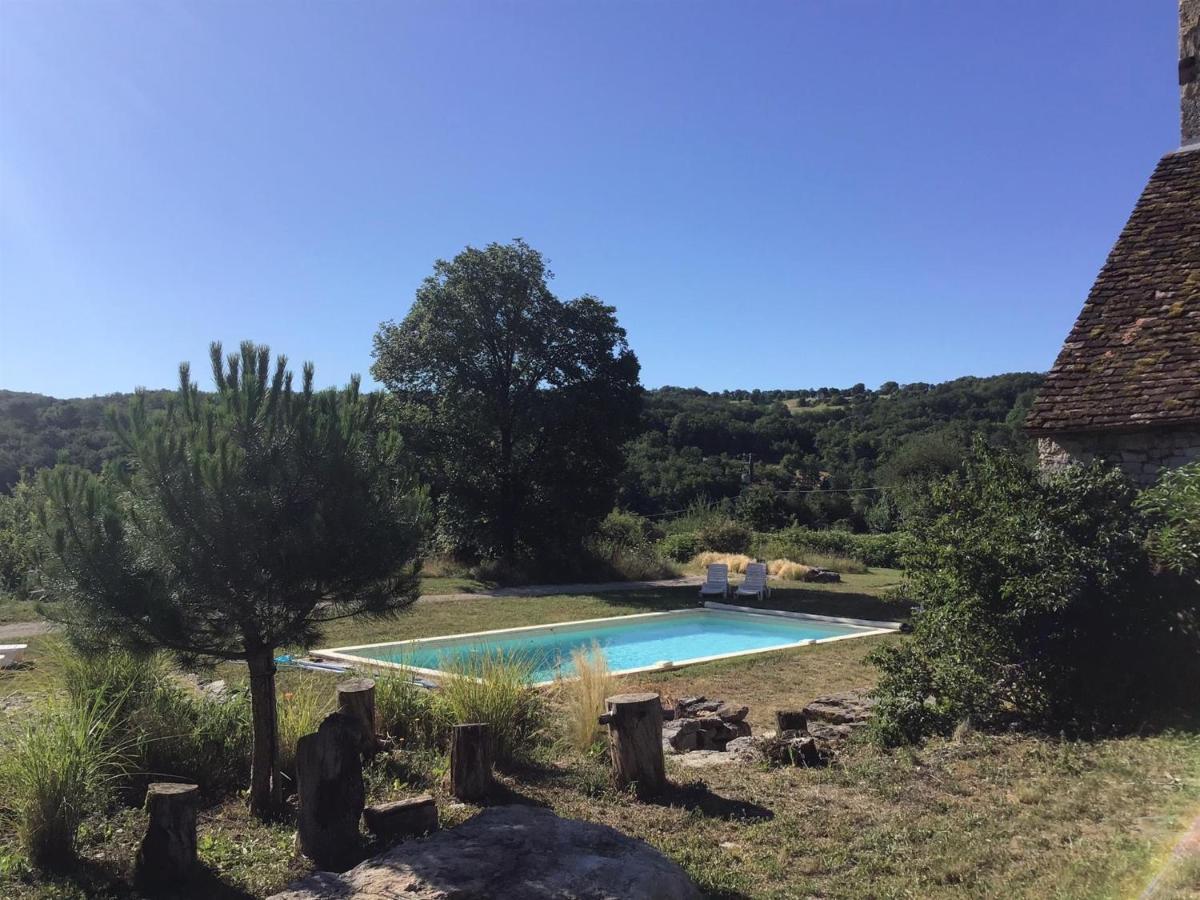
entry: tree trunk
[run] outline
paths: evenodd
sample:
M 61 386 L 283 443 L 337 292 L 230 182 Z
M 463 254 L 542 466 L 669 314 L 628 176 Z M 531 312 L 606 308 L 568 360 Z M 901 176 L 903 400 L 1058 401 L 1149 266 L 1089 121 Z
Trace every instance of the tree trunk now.
M 493 784 L 492 767 L 492 749 L 491 728 L 486 722 L 454 725 L 451 736 L 449 781 L 452 794 L 460 800 L 474 802 L 483 799 L 489 792 Z
M 276 814 L 282 805 L 282 785 L 277 768 L 278 756 L 278 740 L 274 653 L 273 648 L 257 648 L 247 654 L 250 679 L 253 743 L 250 802 L 250 809 L 258 818 L 267 819 Z
M 338 684 L 336 688 L 339 710 L 357 723 L 360 734 L 360 749 L 364 756 L 373 756 L 378 748 L 375 700 L 375 681 L 369 678 L 355 678 Z
M 623 788 L 632 785 L 639 797 L 651 797 L 661 793 L 666 786 L 665 766 L 662 743 L 663 712 L 659 695 L 655 693 L 636 693 L 611 696 L 605 700 L 609 713 L 601 718 L 609 725 L 610 752 L 616 786 Z
M 197 809 L 200 789 L 195 784 L 151 783 L 147 790 L 146 805 L 149 815 L 148 827 L 137 854 L 136 866 L 138 882 L 145 886 L 177 885 L 192 875 L 197 863 Z

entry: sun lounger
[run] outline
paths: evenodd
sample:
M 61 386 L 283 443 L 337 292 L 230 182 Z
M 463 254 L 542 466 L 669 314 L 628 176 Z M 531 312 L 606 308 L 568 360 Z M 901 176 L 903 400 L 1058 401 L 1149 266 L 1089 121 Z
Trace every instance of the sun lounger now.
M 700 596 L 714 596 L 729 597 L 730 587 L 728 577 L 728 565 L 719 563 L 707 565 L 706 579 L 699 591 Z
M 767 584 L 767 568 L 765 563 L 752 563 L 747 565 L 745 577 L 741 585 L 737 589 L 737 596 L 753 596 L 760 600 L 767 598 L 770 594 L 770 590 Z

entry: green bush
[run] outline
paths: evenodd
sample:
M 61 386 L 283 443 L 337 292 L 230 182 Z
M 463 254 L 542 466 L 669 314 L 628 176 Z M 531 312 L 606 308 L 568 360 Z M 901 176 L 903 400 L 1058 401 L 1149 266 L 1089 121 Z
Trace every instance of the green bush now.
M 905 556 L 906 594 L 924 609 L 914 617 L 914 633 L 905 643 L 885 649 L 874 657 L 882 672 L 874 727 L 878 738 L 890 745 L 949 730 L 962 720 L 983 727 L 1014 723 L 1056 731 L 1086 731 L 1124 726 L 1142 720 L 1167 685 L 1183 683 L 1167 662 L 1181 652 L 1178 607 L 1151 572 L 1144 544 L 1146 528 L 1134 505 L 1135 491 L 1121 474 L 1093 465 L 1045 478 L 1014 455 L 978 447 L 961 472 L 935 483 L 921 513 L 910 520 L 911 541 Z
M 1150 549 L 1155 559 L 1166 568 L 1180 575 L 1200 581 L 1200 462 L 1195 462 L 1163 474 L 1154 488 L 1145 491 L 1139 499 L 1139 506 L 1151 520 L 1153 527 L 1149 537 Z
M 900 533 L 861 534 L 837 529 L 821 530 L 792 527 L 768 535 L 762 554 L 770 558 L 786 558 L 797 559 L 807 554 L 824 554 L 853 558 L 868 566 L 897 567 L 901 564 L 904 536 Z
M 615 510 L 607 515 L 598 525 L 595 537 L 600 540 L 612 545 L 629 548 L 639 548 L 651 545 L 662 537 L 663 533 L 651 520 L 634 513 Z
M 93 698 L 83 703 L 59 703 L 31 721 L 0 749 L 0 811 L 15 824 L 15 830 L 32 865 L 48 871 L 61 871 L 73 861 L 79 826 L 87 816 L 104 811 L 111 802 L 117 781 L 124 775 L 130 763 L 127 744 L 113 736 L 115 709 Z
M 658 551 L 664 557 L 678 563 L 686 563 L 702 551 L 698 536 L 693 533 L 674 533 L 666 536 L 658 545 Z
M 445 703 L 452 723 L 468 723 L 485 722 L 491 725 L 495 756 L 499 762 L 509 762 L 527 752 L 531 741 L 541 732 L 544 713 L 542 697 L 531 685 L 534 664 L 531 659 L 523 655 L 484 651 L 456 659 L 443 667 L 449 675 L 441 681 L 440 699 Z
M 745 554 L 749 551 L 753 537 L 751 529 L 743 523 L 730 519 L 719 519 L 704 525 L 696 534 L 701 550 L 723 553 Z

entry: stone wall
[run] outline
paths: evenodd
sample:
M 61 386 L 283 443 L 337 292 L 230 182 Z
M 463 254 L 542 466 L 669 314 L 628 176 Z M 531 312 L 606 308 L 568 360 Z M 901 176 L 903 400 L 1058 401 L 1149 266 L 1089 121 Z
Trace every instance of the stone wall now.
M 1186 145 L 1200 140 L 1200 0 L 1180 0 L 1180 46 L 1179 79 L 1181 95 L 1181 113 L 1182 145 Z
M 1053 471 L 1074 463 L 1086 464 L 1097 458 L 1118 466 L 1140 485 L 1151 485 L 1161 472 L 1200 459 L 1200 427 L 1192 428 L 1159 428 L 1136 432 L 1100 432 L 1088 434 L 1059 435 L 1038 438 L 1038 457 L 1043 470 Z

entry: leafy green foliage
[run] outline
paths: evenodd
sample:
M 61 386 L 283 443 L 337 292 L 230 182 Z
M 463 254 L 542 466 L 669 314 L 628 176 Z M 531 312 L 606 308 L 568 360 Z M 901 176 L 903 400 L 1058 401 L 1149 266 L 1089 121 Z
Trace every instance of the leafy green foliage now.
M 34 568 L 36 559 L 36 509 L 41 499 L 36 482 L 31 478 L 22 478 L 13 487 L 10 494 L 0 493 L 0 592 L 24 596 L 27 592 L 30 571 Z
M 446 742 L 450 714 L 435 692 L 414 683 L 406 673 L 385 673 L 376 677 L 376 707 L 384 734 L 396 741 L 403 750 L 425 750 L 441 748 Z
M 1020 373 L 986 378 L 964 378 L 942 384 L 885 385 L 875 392 L 859 385 L 846 389 L 710 392 L 671 387 L 646 392 L 641 434 L 626 446 L 627 469 L 621 477 L 620 506 L 648 515 L 680 510 L 701 498 L 714 501 L 737 498 L 743 491 L 744 453 L 755 454 L 755 482 L 778 492 L 900 484 L 953 470 L 961 461 L 976 433 L 993 445 L 1025 452 L 1030 445 L 1020 429 L 1032 394 L 1041 381 L 1041 375 Z M 759 530 L 791 522 L 819 529 L 838 524 L 850 530 L 890 530 L 899 524 L 899 510 L 873 492 L 828 494 L 776 493 L 777 508 L 743 514 Z M 867 518 L 880 501 L 886 506 Z
M 1135 491 L 1121 474 L 1094 465 L 1045 478 L 1011 454 L 977 447 L 963 472 L 936 482 L 920 516 L 910 519 L 911 539 L 904 558 L 908 596 L 924 608 L 915 618 L 912 639 L 879 655 L 877 662 L 882 671 L 876 726 L 884 742 L 897 743 L 948 730 L 963 719 L 984 727 L 1013 721 L 1057 731 L 1128 725 L 1146 714 L 1152 693 L 1163 693 L 1175 680 L 1164 671 L 1152 676 L 1179 637 L 1179 610 L 1152 577 L 1144 546 L 1145 527 L 1134 506 Z
M 754 534 L 746 524 L 730 519 L 718 519 L 705 525 L 695 534 L 702 550 L 721 553 L 744 554 L 749 551 Z
M 904 537 L 901 533 L 873 534 L 858 534 L 838 529 L 820 530 L 792 527 L 769 534 L 761 554 L 769 558 L 781 558 L 799 560 L 818 554 L 845 557 L 856 560 L 868 566 L 899 567 Z
M 272 373 L 269 349 L 246 342 L 223 363 L 220 344 L 210 347 L 215 394 L 202 396 L 183 364 L 178 393 L 163 413 L 153 415 L 143 397 L 134 398 L 128 416 L 114 415 L 113 424 L 128 454 L 128 465 L 110 467 L 101 478 L 76 466 L 58 466 L 39 479 L 46 498 L 38 513 L 45 544 L 42 583 L 50 598 L 64 601 L 63 618 L 76 642 L 85 647 L 105 646 L 116 639 L 137 650 L 166 648 L 185 658 L 245 659 L 250 665 L 255 738 L 252 806 L 264 815 L 277 805 L 280 786 L 273 777 L 277 748 L 273 653 L 277 647 L 312 643 L 322 622 L 351 615 L 387 615 L 411 603 L 417 592 L 420 501 L 408 488 L 396 441 L 377 427 L 379 397 L 360 395 L 357 378 L 345 390 L 314 392 L 312 365 L 305 365 L 301 389 L 294 390 L 284 356 L 277 359 Z
M 1154 525 L 1150 538 L 1150 546 L 1155 559 L 1170 570 L 1200 582 L 1200 462 L 1194 462 L 1164 473 L 1153 488 L 1144 492 L 1139 499 L 1139 506 L 1151 519 Z
M 687 563 L 702 550 L 700 541 L 696 534 L 688 532 L 677 532 L 666 536 L 659 544 L 659 552 L 666 558 L 679 563 Z
M 466 556 L 525 559 L 548 565 L 569 563 L 582 541 L 614 506 L 616 479 L 623 466 L 622 444 L 633 432 L 640 403 L 639 366 L 612 309 L 590 295 L 563 302 L 547 288 L 550 275 L 540 254 L 520 241 L 466 249 L 449 261 L 438 261 L 403 322 L 385 322 L 375 336 L 373 373 L 393 394 L 398 429 L 422 462 L 438 506 L 438 524 L 446 550 Z

